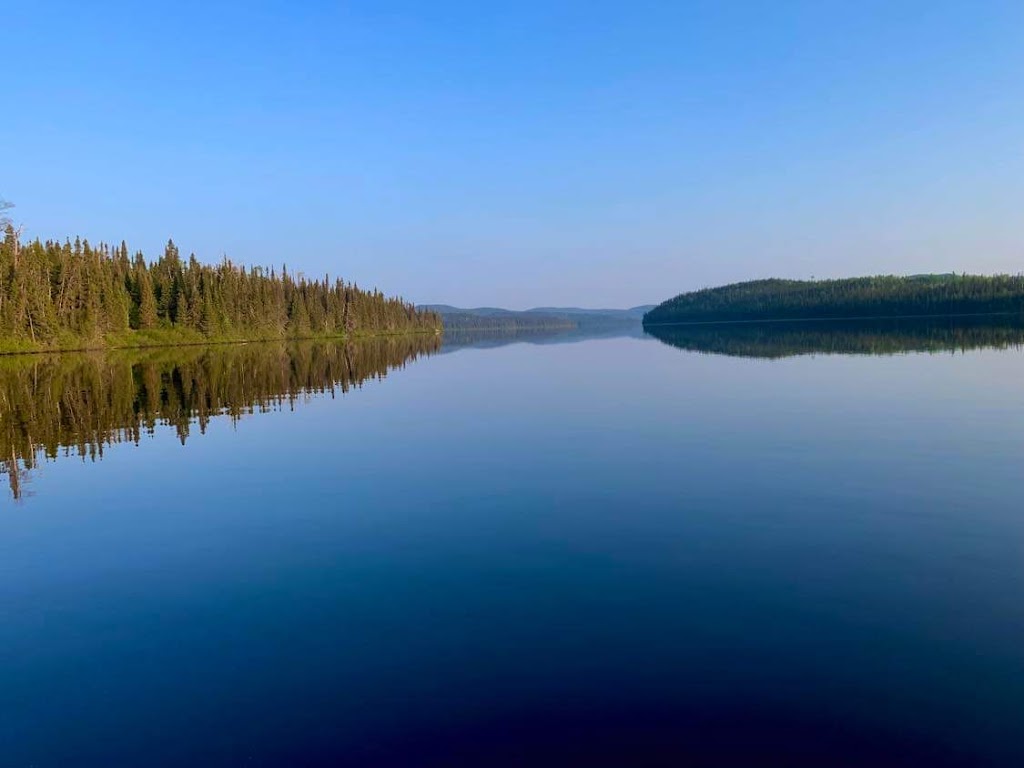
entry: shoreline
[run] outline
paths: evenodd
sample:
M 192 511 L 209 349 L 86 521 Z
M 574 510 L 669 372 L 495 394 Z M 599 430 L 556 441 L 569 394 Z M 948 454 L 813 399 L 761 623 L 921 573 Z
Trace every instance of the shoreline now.
M 107 343 L 85 344 L 81 346 L 68 346 L 46 347 L 34 349 L 0 349 L 0 357 L 123 351 L 205 346 L 220 346 L 259 343 L 310 341 L 357 341 L 376 338 L 407 336 L 432 335 L 439 336 L 443 334 L 443 329 L 436 329 L 357 332 L 348 334 L 340 334 L 297 336 L 269 336 L 249 338 L 224 338 L 168 340 L 144 340 L 140 343 Z

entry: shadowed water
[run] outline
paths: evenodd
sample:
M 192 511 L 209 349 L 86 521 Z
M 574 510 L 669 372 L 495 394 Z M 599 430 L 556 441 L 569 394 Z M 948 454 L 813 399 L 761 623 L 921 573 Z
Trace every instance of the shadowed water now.
M 932 353 L 961 352 L 978 349 L 1021 349 L 1024 344 L 1024 315 L 880 319 L 821 320 L 672 324 L 649 326 L 647 333 L 667 344 L 689 351 L 743 357 L 774 359 L 803 355 L 838 354 L 865 355 L 889 355 L 922 352 Z
M 688 329 L 669 337 L 528 339 L 449 339 L 448 354 L 413 348 L 350 352 L 346 347 L 198 350 L 132 358 L 61 358 L 2 363 L 3 435 L 31 495 L 0 507 L 0 765 L 971 765 L 1018 765 L 1024 763 L 1024 528 L 1020 471 L 1024 448 L 1024 358 L 1016 330 L 958 329 L 886 335 L 876 328 L 863 332 Z
M 298 400 L 314 395 L 338 396 L 370 379 L 380 379 L 420 355 L 436 353 L 441 341 L 433 335 L 407 335 L 348 343 L 321 342 L 260 343 L 63 355 L 28 355 L 0 357 L 0 472 L 7 474 L 14 498 L 21 498 L 22 487 L 41 458 L 51 461 L 61 455 L 93 459 L 101 458 L 106 446 L 126 441 L 138 445 L 143 435 L 153 436 L 158 425 L 172 427 L 183 446 L 193 430 L 204 434 L 212 417 L 226 416 L 233 422 L 247 415 L 294 407 Z

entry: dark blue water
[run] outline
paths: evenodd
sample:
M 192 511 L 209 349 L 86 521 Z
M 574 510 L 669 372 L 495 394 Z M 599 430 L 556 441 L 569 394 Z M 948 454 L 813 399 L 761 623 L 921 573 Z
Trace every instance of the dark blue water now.
M 434 355 L 337 397 L 317 395 L 236 422 L 220 416 L 183 445 L 170 426 L 108 449 L 100 462 L 58 457 L 29 472 L 22 501 L 0 500 L 0 762 L 3 766 L 226 765 L 1024 765 L 1024 353 L 1017 349 L 883 356 L 809 355 L 772 360 L 684 351 L 650 338 L 611 338 L 568 344 L 519 344 Z

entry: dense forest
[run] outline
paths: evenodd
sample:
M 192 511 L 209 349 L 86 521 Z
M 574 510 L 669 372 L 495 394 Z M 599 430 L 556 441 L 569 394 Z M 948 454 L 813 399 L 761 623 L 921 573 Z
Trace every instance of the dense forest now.
M 405 334 L 354 341 L 306 341 L 44 355 L 7 356 L 0 359 L 0 473 L 7 475 L 15 498 L 20 497 L 34 467 L 42 460 L 71 455 L 99 459 L 109 444 L 138 441 L 161 425 L 172 428 L 183 445 L 196 427 L 202 434 L 213 417 L 224 416 L 235 421 L 249 414 L 294 407 L 303 397 L 319 394 L 333 397 L 370 379 L 378 379 L 422 355 L 436 354 L 441 342 L 438 335 Z
M 698 353 L 765 359 L 778 359 L 802 355 L 891 355 L 913 353 L 956 353 L 979 348 L 1016 349 L 1024 348 L 1024 316 L 1017 315 L 928 318 L 813 320 L 770 323 L 705 323 L 654 325 L 645 328 L 648 334 L 671 346 Z
M 217 340 L 245 340 L 428 331 L 436 333 L 442 326 L 438 314 L 418 310 L 407 302 L 330 278 L 312 279 L 271 268 L 241 266 L 226 259 L 214 266 L 200 263 L 194 255 L 184 260 L 172 240 L 154 263 L 139 252 L 132 254 L 124 242 L 115 248 L 82 240 L 22 243 L 10 223 L 0 246 L 0 352 L 150 345 Z
M 859 317 L 869 317 L 1024 312 L 1024 275 L 983 276 L 947 274 L 948 275 L 886 276 L 810 281 L 771 279 L 739 283 L 682 294 L 657 306 L 644 316 L 644 325 L 668 323 Z

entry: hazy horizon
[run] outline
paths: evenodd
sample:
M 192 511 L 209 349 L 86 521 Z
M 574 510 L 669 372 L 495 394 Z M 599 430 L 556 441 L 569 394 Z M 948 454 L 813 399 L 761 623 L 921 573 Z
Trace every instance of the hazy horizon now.
M 686 290 L 763 277 L 801 278 L 932 272 L 1020 272 L 1024 264 L 1024 232 L 1018 208 L 1024 189 L 1024 6 L 1014 2 L 790 3 L 583 4 L 530 2 L 502 9 L 463 2 L 367 4 L 178 4 L 174 10 L 43 2 L 5 10 L 8 81 L 0 190 L 28 237 L 121 241 L 156 257 L 169 237 L 202 260 L 281 265 L 312 275 L 328 273 L 419 302 L 523 309 L 541 306 L 628 307 L 659 302 Z

